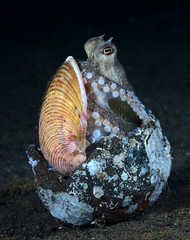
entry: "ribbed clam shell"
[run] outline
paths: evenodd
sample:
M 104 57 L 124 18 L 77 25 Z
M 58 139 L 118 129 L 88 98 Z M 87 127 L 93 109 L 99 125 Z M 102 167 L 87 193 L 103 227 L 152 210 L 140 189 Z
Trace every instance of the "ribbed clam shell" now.
M 50 85 L 46 93 L 41 109 L 39 125 L 39 138 L 41 150 L 45 158 L 55 170 L 64 175 L 68 175 L 79 167 L 86 159 L 86 147 L 88 143 L 86 140 L 87 120 L 87 98 L 81 73 L 77 63 L 73 57 L 68 57 L 65 62 L 57 72 Z

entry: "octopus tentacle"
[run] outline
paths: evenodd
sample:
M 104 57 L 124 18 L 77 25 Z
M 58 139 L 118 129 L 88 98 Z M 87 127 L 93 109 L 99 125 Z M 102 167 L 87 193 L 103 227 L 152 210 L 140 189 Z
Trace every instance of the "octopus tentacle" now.
M 88 127 L 88 134 L 91 138 L 91 142 L 98 141 L 102 137 L 106 135 L 111 135 L 117 128 L 115 135 L 122 137 L 132 134 L 136 131 L 142 126 L 149 123 L 151 119 L 150 115 L 147 112 L 144 105 L 140 101 L 133 91 L 129 88 L 130 89 L 125 88 L 119 84 L 103 76 L 96 72 L 91 70 L 85 66 L 85 68 L 80 62 L 80 66 L 82 69 L 82 75 L 85 82 L 85 85 L 88 98 L 88 110 L 89 114 Z M 103 126 L 103 121 L 108 119 L 109 123 L 109 127 Z
M 106 78 L 101 76 L 94 72 L 93 74 L 92 72 L 91 78 L 87 78 L 87 82 L 91 84 L 91 88 L 94 93 L 96 94 L 96 90 L 101 91 L 102 95 L 102 98 L 106 99 L 110 99 L 119 98 L 121 102 L 126 102 L 133 110 L 143 122 L 145 124 L 146 124 L 151 121 L 150 120 L 150 116 L 145 109 L 145 107 L 140 101 L 133 91 L 127 89 L 123 89 L 123 87 L 117 83 Z M 85 75 L 85 72 L 83 72 L 83 78 L 85 78 L 89 75 L 88 71 Z M 105 102 L 103 106 L 106 106 Z M 97 98 L 100 96 L 96 96 Z M 102 103 L 101 101 L 100 106 Z

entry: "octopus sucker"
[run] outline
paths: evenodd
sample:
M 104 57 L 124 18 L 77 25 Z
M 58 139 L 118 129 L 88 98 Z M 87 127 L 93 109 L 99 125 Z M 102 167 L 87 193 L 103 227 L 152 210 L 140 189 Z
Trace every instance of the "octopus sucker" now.
M 158 199 L 167 182 L 171 168 L 171 148 L 167 138 L 163 135 L 159 120 L 144 106 L 136 95 L 128 79 L 124 69 L 117 59 L 117 48 L 110 37 L 106 42 L 103 35 L 88 40 L 84 46 L 87 56 L 87 61 L 75 60 L 72 56 L 68 57 L 56 73 L 47 89 L 42 104 L 39 122 L 39 137 L 40 149 L 32 144 L 26 152 L 35 177 L 39 197 L 54 217 L 71 226 L 92 226 L 102 224 L 111 224 L 123 221 L 143 211 Z
M 123 111 L 120 112 L 120 116 L 124 117 L 124 119 L 130 121 L 128 122 L 133 122 L 138 126 L 136 127 L 140 127 L 140 122 L 145 122 L 146 124 L 151 121 L 150 120 L 150 116 L 146 111 L 144 106 L 135 95 L 133 91 L 127 89 L 125 90 L 122 86 L 115 82 L 111 81 L 105 77 L 99 76 L 97 73 L 93 72 L 91 78 L 86 81 L 87 89 L 89 101 L 89 109 L 91 104 L 92 100 L 94 100 L 96 104 L 103 108 L 111 110 L 114 113 L 119 113 L 117 107 L 118 106 L 123 106 Z M 83 71 L 83 78 L 85 78 L 86 74 L 89 73 L 88 69 L 85 71 Z M 91 86 L 88 85 L 91 84 Z M 110 121 L 112 121 L 111 118 Z

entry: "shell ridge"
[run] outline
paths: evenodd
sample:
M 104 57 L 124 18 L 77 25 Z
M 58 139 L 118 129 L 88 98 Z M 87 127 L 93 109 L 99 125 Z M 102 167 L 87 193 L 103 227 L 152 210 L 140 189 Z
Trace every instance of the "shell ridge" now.
M 60 173 L 64 175 L 68 175 L 71 169 L 75 169 L 86 160 L 86 156 L 85 152 L 86 148 L 86 140 L 83 139 L 86 138 L 87 121 L 86 117 L 87 113 L 87 99 L 83 80 L 77 63 L 73 57 L 68 57 L 62 66 L 57 72 L 52 81 L 46 93 L 42 106 L 39 124 L 39 135 L 41 150 L 44 156 L 49 162 L 51 166 Z

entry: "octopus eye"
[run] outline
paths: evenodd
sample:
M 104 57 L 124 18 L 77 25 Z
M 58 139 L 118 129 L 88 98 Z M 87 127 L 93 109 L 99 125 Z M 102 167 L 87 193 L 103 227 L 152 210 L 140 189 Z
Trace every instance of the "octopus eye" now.
M 102 52 L 104 55 L 111 55 L 114 51 L 115 50 L 111 47 L 105 47 Z

